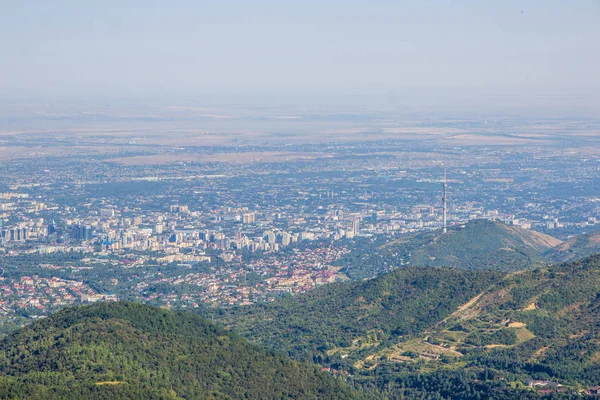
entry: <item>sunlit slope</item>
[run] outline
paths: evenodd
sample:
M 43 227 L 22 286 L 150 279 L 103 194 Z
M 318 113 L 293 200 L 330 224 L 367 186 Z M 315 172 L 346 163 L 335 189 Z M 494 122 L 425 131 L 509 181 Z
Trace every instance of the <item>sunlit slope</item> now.
M 286 351 L 294 357 L 311 360 L 350 372 L 366 385 L 417 397 L 447 392 L 448 387 L 457 386 L 445 398 L 463 398 L 472 390 L 496 398 L 524 398 L 524 386 L 528 379 L 547 380 L 574 392 L 600 383 L 600 255 L 574 262 L 503 274 L 491 271 L 473 271 L 449 268 L 401 268 L 372 280 L 331 285 L 300 296 L 270 304 L 215 312 L 215 316 L 243 335 L 266 346 Z
M 550 379 L 568 385 L 598 385 L 600 381 L 600 257 L 596 256 L 572 263 L 514 273 L 471 299 L 437 324 L 418 335 L 404 338 L 393 346 L 381 349 L 361 358 L 357 366 L 363 368 L 370 365 L 398 362 L 408 365 L 420 362 L 423 371 L 463 368 L 487 368 L 515 374 L 523 378 Z
M 507 225 L 497 221 L 483 220 L 473 220 L 463 225 L 450 227 L 445 235 L 439 230 L 405 237 L 376 248 L 372 248 L 362 252 L 353 252 L 340 261 L 344 272 L 352 278 L 359 279 L 375 276 L 391 268 L 406 266 L 443 266 L 474 270 L 483 269 L 492 269 L 502 271 L 511 271 L 535 267 L 543 261 L 541 254 L 562 243 L 559 239 L 537 232 Z
M 570 261 L 596 254 L 600 254 L 600 231 L 597 231 L 581 235 L 578 235 L 545 252 L 544 255 L 549 261 L 556 262 L 563 262 Z
M 303 359 L 322 360 L 342 349 L 356 350 L 392 342 L 399 336 L 418 333 L 430 328 L 448 316 L 460 306 L 502 278 L 503 274 L 492 271 L 470 271 L 446 268 L 411 268 L 402 268 L 369 281 L 346 282 L 322 286 L 310 292 L 273 303 L 213 311 L 214 315 L 229 327 L 254 341 Z

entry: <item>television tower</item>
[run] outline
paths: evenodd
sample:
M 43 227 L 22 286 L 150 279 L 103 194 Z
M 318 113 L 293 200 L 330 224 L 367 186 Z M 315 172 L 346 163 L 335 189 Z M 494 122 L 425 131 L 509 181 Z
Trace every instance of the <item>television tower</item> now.
M 447 233 L 447 184 L 446 171 L 446 167 L 444 167 L 444 171 L 443 190 L 443 195 L 442 199 L 443 205 L 443 233 Z

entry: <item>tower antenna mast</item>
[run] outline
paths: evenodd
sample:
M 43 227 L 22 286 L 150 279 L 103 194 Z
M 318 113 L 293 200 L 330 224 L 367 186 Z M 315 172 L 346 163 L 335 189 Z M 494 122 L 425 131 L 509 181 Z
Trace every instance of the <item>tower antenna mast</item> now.
M 443 195 L 442 199 L 443 205 L 443 233 L 447 233 L 447 182 L 446 171 L 446 167 L 444 167 L 444 171 L 443 190 Z

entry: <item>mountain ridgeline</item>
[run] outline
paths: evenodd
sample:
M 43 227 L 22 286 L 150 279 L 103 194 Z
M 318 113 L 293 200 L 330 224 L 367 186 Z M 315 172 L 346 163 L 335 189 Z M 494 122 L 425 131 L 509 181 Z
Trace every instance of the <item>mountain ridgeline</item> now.
M 586 257 L 600 253 L 600 232 L 596 231 L 576 236 L 565 241 L 557 246 L 550 249 L 544 253 L 544 257 L 551 262 L 567 262 Z
M 275 398 L 338 399 L 357 399 L 367 397 L 352 389 L 339 379 L 323 373 L 316 367 L 265 351 L 191 313 L 179 313 L 132 303 L 103 303 L 90 306 L 66 309 L 17 331 L 0 342 L 0 398 L 57 399 L 257 399 Z
M 353 279 L 369 278 L 402 266 L 438 266 L 453 267 L 472 270 L 487 269 L 502 271 L 512 271 L 531 268 L 544 262 L 544 253 L 562 243 L 559 239 L 537 232 L 507 225 L 497 221 L 483 220 L 473 220 L 463 225 L 450 227 L 445 235 L 439 230 L 410 235 L 374 248 L 364 248 L 349 254 L 339 261 L 343 272 Z
M 538 398 L 537 393 L 525 386 L 530 379 L 540 380 L 540 389 L 561 390 L 556 396 L 577 398 L 578 392 L 600 383 L 600 255 L 576 262 L 509 273 L 464 270 L 441 267 L 420 268 L 414 267 L 400 268 L 372 280 L 329 285 L 299 296 L 270 304 L 216 311 L 214 315 L 234 330 L 250 339 L 268 347 L 284 350 L 296 358 L 315 361 L 329 367 L 347 371 L 366 387 L 376 388 L 390 398 Z

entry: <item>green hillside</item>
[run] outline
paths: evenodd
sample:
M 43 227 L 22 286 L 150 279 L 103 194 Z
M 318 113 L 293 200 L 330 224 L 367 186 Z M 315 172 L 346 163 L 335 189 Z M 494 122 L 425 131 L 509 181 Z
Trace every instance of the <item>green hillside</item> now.
M 261 399 L 299 398 L 314 399 L 362 398 L 362 394 L 352 390 L 339 379 L 321 372 L 315 367 L 272 354 L 248 343 L 240 337 L 225 331 L 192 314 L 178 313 L 131 303 L 103 303 L 90 306 L 66 309 L 17 331 L 0 342 L 0 398 L 59 399 Z
M 570 261 L 600 253 L 600 232 L 593 232 L 576 236 L 564 242 L 553 248 L 546 251 L 544 255 L 549 261 L 556 262 L 565 262 Z
M 330 367 L 349 371 L 366 387 L 376 387 L 392 398 L 521 398 L 537 398 L 537 391 L 559 390 L 558 398 L 575 398 L 587 388 L 600 384 L 600 255 L 576 262 L 504 274 L 488 271 L 473 271 L 445 268 L 402 268 L 369 281 L 353 282 L 321 288 L 311 293 L 271 304 L 219 312 L 216 316 L 246 337 L 271 347 L 285 350 L 297 358 L 313 360 Z M 544 381 L 535 389 L 526 386 L 529 379 Z
M 445 268 L 412 268 L 399 269 L 372 280 L 356 282 L 347 282 L 323 286 L 305 294 L 285 299 L 278 302 L 230 309 L 213 310 L 219 320 L 252 340 L 286 352 L 297 358 L 318 361 L 340 359 L 346 352 L 367 350 L 374 346 L 393 343 L 398 337 L 422 332 L 449 315 L 459 306 L 500 279 L 502 274 L 491 271 L 468 271 Z
M 375 276 L 401 266 L 438 266 L 453 267 L 472 270 L 483 269 L 492 269 L 502 271 L 512 271 L 534 267 L 543 261 L 541 254 L 547 250 L 560 244 L 560 240 L 544 234 L 507 225 L 497 221 L 483 220 L 472 220 L 464 225 L 451 227 L 445 235 L 439 230 L 404 237 L 379 247 L 358 249 L 340 260 L 344 272 L 353 279 L 361 279 Z
M 600 384 L 600 257 L 596 256 L 577 262 L 511 274 L 492 287 L 476 296 L 432 328 L 424 330 L 421 334 L 403 338 L 396 345 L 375 350 L 353 365 L 361 369 L 372 368 L 379 370 L 384 382 L 395 382 L 413 394 L 421 393 L 429 379 L 445 381 L 455 379 L 457 375 L 481 381 L 486 376 L 491 386 L 501 380 L 513 388 L 523 387 L 529 378 L 551 382 L 539 390 L 550 390 L 556 385 L 565 385 L 559 388 L 572 394 Z M 418 370 L 418 379 L 414 376 Z
M 517 373 L 526 374 L 536 378 L 558 380 L 566 384 L 599 385 L 600 378 L 600 255 L 579 261 L 510 275 L 505 280 L 483 293 L 426 334 L 430 340 L 446 344 L 462 353 L 476 365 L 502 369 Z

